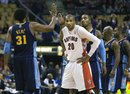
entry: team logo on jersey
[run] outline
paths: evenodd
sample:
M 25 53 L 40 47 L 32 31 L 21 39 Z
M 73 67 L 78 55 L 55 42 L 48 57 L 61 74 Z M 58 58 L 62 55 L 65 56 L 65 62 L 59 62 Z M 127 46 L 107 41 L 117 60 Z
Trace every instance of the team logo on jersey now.
M 69 41 L 73 41 L 77 42 L 78 38 L 74 36 L 68 36 L 70 37 L 66 37 L 64 40 L 65 43 Z
M 89 78 L 88 83 L 88 84 L 92 84 L 92 82 Z

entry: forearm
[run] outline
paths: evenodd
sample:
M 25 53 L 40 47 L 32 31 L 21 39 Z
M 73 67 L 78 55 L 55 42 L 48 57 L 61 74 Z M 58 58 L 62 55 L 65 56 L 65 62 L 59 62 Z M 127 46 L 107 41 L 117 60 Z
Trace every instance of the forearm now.
M 120 61 L 118 60 L 120 59 L 115 59 L 115 63 L 113 69 L 114 70 L 116 70 L 118 66 Z
M 52 29 L 54 29 L 56 22 L 56 18 L 57 17 L 53 16 L 51 21 L 49 25 L 49 27 L 50 25 Z
M 4 54 L 4 67 L 8 66 L 9 61 L 11 57 L 11 55 L 9 54 Z
M 88 54 L 90 57 L 91 57 L 98 47 L 100 43 L 100 40 L 98 39 L 92 42 L 94 43 L 91 45 L 91 48 Z
M 106 63 L 106 52 L 103 39 L 100 39 L 100 41 L 101 41 L 99 46 L 98 49 L 99 54 L 103 63 Z

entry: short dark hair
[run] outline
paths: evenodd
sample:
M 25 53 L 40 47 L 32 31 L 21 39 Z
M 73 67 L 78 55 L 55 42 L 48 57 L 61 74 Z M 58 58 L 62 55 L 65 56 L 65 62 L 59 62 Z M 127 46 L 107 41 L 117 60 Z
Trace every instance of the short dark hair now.
M 23 21 L 26 17 L 27 14 L 25 10 L 21 8 L 20 8 L 16 10 L 14 14 L 14 19 L 18 21 L 23 22 Z

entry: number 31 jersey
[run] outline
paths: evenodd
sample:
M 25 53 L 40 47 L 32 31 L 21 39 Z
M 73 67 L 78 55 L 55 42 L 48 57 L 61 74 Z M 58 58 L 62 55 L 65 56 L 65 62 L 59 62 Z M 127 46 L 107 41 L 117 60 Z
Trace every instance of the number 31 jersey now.
M 67 58 L 68 60 L 74 62 L 72 61 L 77 61 L 77 57 L 78 58 L 82 57 L 83 49 L 82 43 L 82 39 L 80 37 L 78 33 L 79 33 L 80 27 L 81 26 L 75 25 L 74 29 L 71 31 L 70 32 L 66 26 L 62 29 L 63 35 L 63 41 L 66 51 Z
M 30 30 L 29 26 L 29 22 L 26 22 L 22 24 L 16 24 L 12 26 L 12 30 L 11 34 L 12 40 L 14 51 L 14 56 L 32 56 L 36 55 L 36 39 Z

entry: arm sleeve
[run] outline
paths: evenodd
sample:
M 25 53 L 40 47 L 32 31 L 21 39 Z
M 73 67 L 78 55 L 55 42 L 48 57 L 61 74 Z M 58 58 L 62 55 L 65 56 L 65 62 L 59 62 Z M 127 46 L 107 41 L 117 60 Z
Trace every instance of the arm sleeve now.
M 104 43 L 103 39 L 100 39 L 100 41 L 101 41 L 99 46 L 98 49 L 99 54 L 101 58 L 102 62 L 106 63 L 106 53 Z
M 11 52 L 11 43 L 9 42 L 5 42 L 3 52 L 4 50 L 4 54 L 10 54 Z
M 100 39 L 99 39 L 95 36 L 86 30 L 85 28 L 81 27 L 80 27 L 78 31 L 79 35 L 82 39 L 86 38 L 87 39 L 90 41 L 94 42 L 93 43 L 91 46 L 91 48 L 88 54 L 90 57 L 91 57 L 98 47 L 100 43 Z

